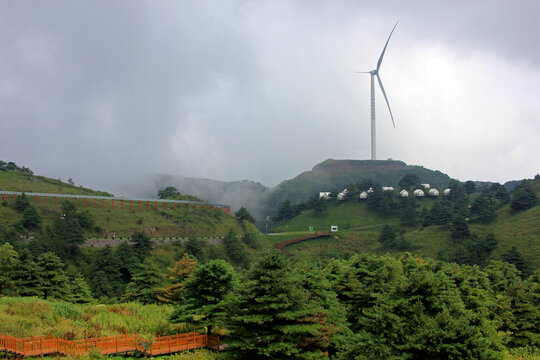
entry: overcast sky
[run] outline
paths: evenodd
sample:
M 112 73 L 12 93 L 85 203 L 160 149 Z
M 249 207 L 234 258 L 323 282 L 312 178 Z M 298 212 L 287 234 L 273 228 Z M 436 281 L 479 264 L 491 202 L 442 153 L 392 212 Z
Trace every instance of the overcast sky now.
M 503 181 L 531 177 L 540 171 L 540 6 L 538 1 L 399 1 L 110 1 L 52 1 L 6 0 L 0 1 L 0 159 L 30 167 L 37 173 L 104 190 L 118 190 L 115 185 L 144 174 L 161 173 L 226 180 L 251 179 L 271 187 L 327 159 L 370 159 L 370 76 L 353 72 L 373 70 L 394 22 L 400 21 L 391 39 L 380 72 L 396 120 L 394 129 L 381 92 L 377 89 L 377 158 L 391 158 L 442 171 L 459 180 Z

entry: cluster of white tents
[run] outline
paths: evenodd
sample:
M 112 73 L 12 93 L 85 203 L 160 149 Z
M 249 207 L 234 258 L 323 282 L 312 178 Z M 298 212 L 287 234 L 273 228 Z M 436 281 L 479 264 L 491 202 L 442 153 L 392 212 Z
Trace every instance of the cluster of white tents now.
M 431 188 L 429 184 L 421 184 L 424 189 L 419 188 L 415 189 L 412 193 L 414 197 L 419 197 L 419 198 L 427 196 L 432 197 L 436 197 L 440 196 L 440 191 L 435 188 Z M 362 191 L 359 195 L 359 198 L 363 200 L 368 198 L 369 194 L 373 192 L 373 188 L 371 188 L 366 191 Z M 337 195 L 337 200 L 345 200 L 349 190 L 345 189 Z M 318 197 L 326 200 L 330 199 L 331 192 L 320 192 Z M 409 191 L 403 189 L 399 192 L 399 196 L 403 198 L 409 197 Z M 381 191 L 394 191 L 394 187 L 383 186 Z M 443 196 L 449 196 L 452 190 L 448 188 L 443 190 Z

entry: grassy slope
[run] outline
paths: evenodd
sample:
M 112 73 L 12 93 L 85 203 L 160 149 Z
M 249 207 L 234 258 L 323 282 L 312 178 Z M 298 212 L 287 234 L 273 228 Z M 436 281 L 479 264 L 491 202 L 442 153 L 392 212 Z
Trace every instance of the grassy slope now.
M 0 334 L 6 333 L 13 336 L 26 337 L 50 334 L 54 336 L 70 339 L 77 339 L 110 335 L 116 335 L 124 333 L 141 335 L 145 337 L 154 337 L 192 331 L 193 329 L 183 324 L 171 324 L 168 319 L 173 310 L 173 306 L 163 305 L 143 305 L 136 303 L 129 303 L 110 305 L 81 305 L 28 298 L 17 298 L 1 297 L 0 302 Z M 208 350 L 199 350 L 194 352 L 186 352 L 167 357 L 156 357 L 156 359 L 203 360 L 222 359 L 217 354 Z M 102 357 L 94 355 L 85 358 L 92 359 L 128 359 L 125 357 Z
M 142 207 L 142 211 L 138 211 L 138 203 L 133 205 L 133 211 L 129 211 L 129 203 L 124 203 L 124 211 L 121 210 L 119 201 L 115 201 L 115 209 L 112 211 L 112 202 L 107 199 L 105 210 L 101 200 L 97 200 L 97 208 L 93 208 L 93 201 L 88 200 L 86 210 L 92 215 L 96 227 L 100 227 L 102 231 L 95 231 L 88 236 L 99 237 L 106 233 L 122 236 L 127 236 L 136 231 L 144 231 L 153 237 L 178 237 L 191 235 L 204 236 L 212 236 L 218 234 L 226 234 L 231 227 L 238 233 L 243 233 L 243 229 L 233 216 L 220 210 L 212 210 L 202 209 L 192 210 L 178 209 L 174 210 L 169 206 L 166 210 L 161 203 L 156 211 L 151 203 L 150 211 L 146 211 L 146 203 Z M 41 192 L 104 196 L 109 194 L 79 187 L 64 183 L 57 180 L 10 171 L 0 171 L 0 190 L 12 191 Z M 39 198 L 36 205 L 33 198 L 29 198 L 30 202 L 35 206 L 43 221 L 43 227 L 49 224 L 58 216 L 62 199 L 59 199 L 59 204 L 56 208 L 54 200 L 49 198 L 46 205 L 43 198 Z M 13 208 L 14 201 L 12 196 L 8 196 L 7 200 L 8 206 L 0 206 L 0 224 L 8 225 L 22 217 Z M 77 203 L 80 209 L 84 208 L 84 201 L 80 198 Z M 248 223 L 247 230 L 257 232 L 256 228 Z M 74 203 L 74 199 L 68 200 Z
M 405 231 L 405 237 L 412 246 L 412 252 L 425 256 L 435 257 L 446 248 L 451 246 L 449 230 L 449 226 L 437 226 L 410 228 L 400 226 L 400 220 L 396 217 L 384 217 L 373 213 L 368 210 L 365 202 L 358 202 L 340 203 L 334 202 L 329 205 L 325 215 L 319 217 L 311 210 L 304 213 L 277 227 L 276 231 L 306 231 L 311 224 L 317 230 L 329 231 L 330 225 L 338 225 L 340 230 L 334 239 L 318 239 L 293 245 L 287 249 L 293 253 L 301 253 L 313 257 L 348 256 L 355 252 L 366 251 L 381 254 L 389 251 L 381 248 L 377 241 L 381 226 L 386 223 L 399 227 Z M 483 236 L 490 232 L 494 233 L 499 241 L 498 245 L 492 254 L 492 258 L 498 258 L 512 246 L 516 246 L 526 259 L 536 268 L 540 267 L 540 205 L 526 211 L 516 214 L 512 214 L 508 204 L 498 210 L 498 219 L 489 225 L 471 224 L 471 231 Z M 419 201 L 418 211 L 423 207 L 430 209 L 435 201 L 426 198 Z M 535 190 L 540 199 L 540 182 L 535 182 Z
M 53 179 L 41 176 L 27 174 L 17 171 L 0 171 L 0 190 L 8 191 L 31 192 L 56 193 L 86 195 L 111 196 L 111 194 L 86 188 L 65 183 L 60 180 Z

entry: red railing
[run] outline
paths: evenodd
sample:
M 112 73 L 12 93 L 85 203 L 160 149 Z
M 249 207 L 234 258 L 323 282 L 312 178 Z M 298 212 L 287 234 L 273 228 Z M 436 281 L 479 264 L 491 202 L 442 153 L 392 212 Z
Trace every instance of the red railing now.
M 284 249 L 288 246 L 294 244 L 304 241 L 321 237 L 328 237 L 333 235 L 333 233 L 331 232 L 315 232 L 310 234 L 303 236 L 287 240 L 279 242 L 274 245 L 275 248 L 284 252 L 286 252 Z
M 106 355 L 130 352 L 145 352 L 150 355 L 157 355 L 168 354 L 193 349 L 205 347 L 211 347 L 219 350 L 219 337 L 215 337 L 208 335 L 201 335 L 195 332 L 147 339 L 137 335 L 128 335 L 128 334 L 76 340 L 67 340 L 49 335 L 43 336 L 24 338 L 18 338 L 10 336 L 6 334 L 0 336 L 0 353 L 2 351 L 26 357 L 58 354 L 75 356 L 82 355 L 87 355 L 92 351 L 96 351 L 101 354 Z

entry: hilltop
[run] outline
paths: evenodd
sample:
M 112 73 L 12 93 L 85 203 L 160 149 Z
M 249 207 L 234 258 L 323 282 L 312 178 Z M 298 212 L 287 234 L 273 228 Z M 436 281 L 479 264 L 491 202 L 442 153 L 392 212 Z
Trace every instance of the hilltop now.
M 267 207 L 276 207 L 283 201 L 288 200 L 293 203 L 304 200 L 313 195 L 323 191 L 341 190 L 350 184 L 360 183 L 363 179 L 370 179 L 382 186 L 397 186 L 399 180 L 407 173 L 416 173 L 422 183 L 427 183 L 437 186 L 445 186 L 451 178 L 442 172 L 428 169 L 421 166 L 408 165 L 402 161 L 390 160 L 340 160 L 328 159 L 314 166 L 312 170 L 304 172 L 292 179 L 284 181 L 269 191 Z

